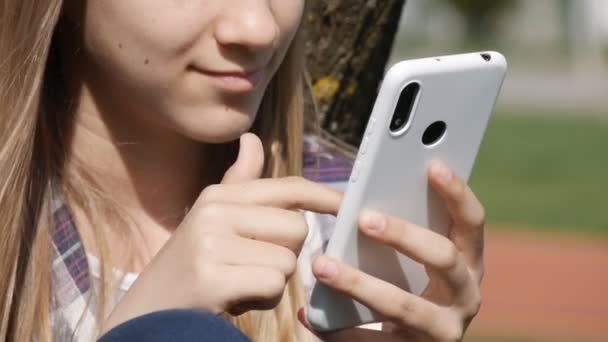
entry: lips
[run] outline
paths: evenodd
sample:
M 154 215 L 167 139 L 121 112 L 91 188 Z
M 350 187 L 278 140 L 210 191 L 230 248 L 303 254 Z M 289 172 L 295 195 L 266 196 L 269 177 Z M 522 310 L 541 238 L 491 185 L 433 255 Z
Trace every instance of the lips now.
M 246 92 L 254 90 L 262 80 L 264 76 L 265 68 L 254 69 L 246 71 L 235 70 L 233 71 L 221 71 L 195 67 L 188 68 L 189 69 L 212 81 L 218 86 L 226 91 L 235 92 Z

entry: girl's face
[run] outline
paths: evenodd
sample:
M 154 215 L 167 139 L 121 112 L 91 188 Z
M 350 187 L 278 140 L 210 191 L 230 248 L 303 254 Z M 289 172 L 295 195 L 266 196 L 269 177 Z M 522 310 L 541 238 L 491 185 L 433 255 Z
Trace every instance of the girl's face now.
M 113 112 L 127 113 L 152 124 L 170 128 L 193 139 L 205 142 L 223 142 L 234 139 L 250 128 L 267 86 L 284 57 L 299 25 L 305 0 L 90 0 L 71 7 L 69 16 L 76 15 L 80 24 L 81 45 L 75 54 L 84 83 L 96 100 L 108 105 Z

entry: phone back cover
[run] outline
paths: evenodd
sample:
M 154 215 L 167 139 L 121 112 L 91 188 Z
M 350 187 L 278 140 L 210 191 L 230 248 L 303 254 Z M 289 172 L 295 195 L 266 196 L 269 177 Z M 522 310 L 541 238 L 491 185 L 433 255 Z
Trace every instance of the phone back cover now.
M 443 161 L 463 179 L 468 180 L 489 119 L 505 75 L 506 62 L 502 54 L 491 52 L 492 60 L 487 62 L 477 53 L 406 61 L 394 65 L 386 75 L 364 136 L 367 146 L 364 155 L 360 149 L 336 223 L 334 233 L 325 252 L 330 256 L 341 259 L 371 275 L 385 280 L 417 295 L 423 291 L 429 281 L 423 266 L 389 248 L 368 239 L 358 233 L 357 220 L 359 212 L 365 208 L 377 209 L 445 235 L 450 219 L 441 199 L 428 185 L 427 170 L 429 161 L 436 159 Z M 318 330 L 329 330 L 385 320 L 361 304 L 317 282 L 313 290 L 308 313 L 309 322 Z M 389 131 L 389 125 L 401 91 L 408 84 L 415 81 L 421 85 L 407 128 L 402 135 L 396 136 Z M 448 127 L 440 141 L 427 147 L 422 142 L 423 133 L 433 122 L 444 121 Z

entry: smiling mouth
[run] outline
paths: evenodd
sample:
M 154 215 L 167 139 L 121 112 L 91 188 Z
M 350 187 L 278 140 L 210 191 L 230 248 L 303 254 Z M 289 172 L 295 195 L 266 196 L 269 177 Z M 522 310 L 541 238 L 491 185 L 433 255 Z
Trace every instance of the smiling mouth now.
M 188 69 L 201 75 L 211 80 L 217 85 L 225 91 L 241 93 L 244 92 L 249 92 L 255 89 L 260 83 L 264 77 L 264 73 L 265 69 L 258 69 L 250 71 L 221 71 L 209 70 L 190 66 Z

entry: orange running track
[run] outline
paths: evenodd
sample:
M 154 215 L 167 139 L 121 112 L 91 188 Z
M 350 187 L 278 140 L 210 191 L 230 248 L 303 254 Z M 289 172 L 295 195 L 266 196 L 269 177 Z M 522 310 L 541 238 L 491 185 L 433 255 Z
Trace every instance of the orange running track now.
M 482 286 L 483 301 L 481 310 L 468 331 L 468 336 L 509 337 L 515 340 L 536 341 L 608 341 L 608 239 L 604 238 L 597 239 L 549 233 L 527 233 L 521 230 L 513 233 L 494 232 L 491 228 L 487 234 L 485 255 L 486 271 Z

